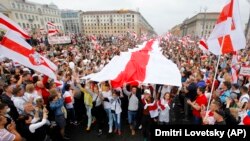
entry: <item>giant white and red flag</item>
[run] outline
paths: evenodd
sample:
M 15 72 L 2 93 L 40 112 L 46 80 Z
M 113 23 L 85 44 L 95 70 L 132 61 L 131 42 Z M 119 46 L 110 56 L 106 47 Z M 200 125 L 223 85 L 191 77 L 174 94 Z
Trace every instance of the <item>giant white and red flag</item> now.
M 214 29 L 207 41 L 209 51 L 216 55 L 224 54 L 229 53 L 242 49 L 244 49 L 246 45 L 246 41 L 243 30 L 240 17 L 238 0 L 228 0 L 226 5 L 223 9 L 217 21 Z
M 14 62 L 18 62 L 18 63 L 30 68 L 47 76 L 55 80 L 56 80 L 56 76 L 55 71 L 57 70 L 57 66 L 49 60 L 41 55 L 35 51 L 35 49 L 30 46 L 26 41 L 12 31 L 8 31 L 3 38 L 0 44 L 0 49 L 1 55 L 13 60 Z
M 50 22 L 47 23 L 48 30 L 48 34 L 49 36 L 53 36 L 59 33 L 59 30 L 58 30 L 56 25 L 54 23 Z
M 29 34 L 23 29 L 15 22 L 6 16 L 4 14 L 0 13 L 0 28 L 1 28 L 7 31 L 10 30 L 14 31 L 16 33 L 23 38 L 28 39 L 30 38 Z
M 159 52 L 158 52 L 156 48 L 159 47 L 159 42 L 155 40 L 148 40 L 143 46 L 139 46 L 138 50 L 133 50 L 130 52 L 123 52 L 120 56 L 116 56 L 99 72 L 91 76 L 90 80 L 101 82 L 105 81 L 110 80 L 113 88 L 121 87 L 125 83 L 138 84 L 142 83 L 161 84 L 165 84 L 175 86 L 181 86 L 181 75 L 179 70 L 176 65 L 165 57 Z

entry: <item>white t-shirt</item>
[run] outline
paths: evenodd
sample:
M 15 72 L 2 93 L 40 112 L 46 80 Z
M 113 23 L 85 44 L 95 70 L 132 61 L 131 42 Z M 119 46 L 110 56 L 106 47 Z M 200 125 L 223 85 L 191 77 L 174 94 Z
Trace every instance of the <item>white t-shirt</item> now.
M 103 92 L 101 93 L 103 97 L 104 98 L 108 98 L 110 101 L 112 98 L 112 92 L 110 91 L 106 92 Z M 104 105 L 104 109 L 110 109 L 111 107 L 111 103 L 106 101 L 103 102 Z
M 25 92 L 23 97 L 25 97 L 23 98 L 27 101 L 30 101 L 32 99 L 34 100 L 31 102 L 36 103 L 36 101 L 38 98 L 42 98 L 42 96 L 38 95 L 37 91 L 35 91 L 32 93 Z
M 250 98 L 248 94 L 245 94 L 241 96 L 239 100 L 240 103 L 243 104 L 249 101 Z
M 13 97 L 12 99 L 15 106 L 16 107 L 19 114 L 23 114 L 24 110 L 24 105 L 27 101 L 23 98 L 25 97 Z

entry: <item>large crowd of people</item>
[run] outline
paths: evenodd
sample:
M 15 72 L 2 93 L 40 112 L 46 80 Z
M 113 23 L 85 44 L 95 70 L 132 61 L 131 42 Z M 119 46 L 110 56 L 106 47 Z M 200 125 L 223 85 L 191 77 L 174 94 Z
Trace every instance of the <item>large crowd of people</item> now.
M 250 100 L 249 95 L 250 77 L 239 75 L 237 82 L 232 81 L 232 72 L 231 68 L 232 54 L 222 55 L 217 75 L 215 72 L 217 61 L 217 56 L 203 53 L 198 47 L 197 42 L 188 42 L 184 44 L 175 37 L 165 38 L 160 38 L 160 47 L 162 48 L 163 54 L 167 58 L 177 64 L 182 76 L 181 80 L 183 85 L 181 88 L 175 86 L 151 84 L 142 84 L 138 86 L 127 84 L 118 89 L 113 89 L 109 82 L 95 82 L 88 80 L 82 80 L 81 78 L 90 74 L 98 72 L 116 55 L 135 47 L 143 41 L 130 36 L 97 36 L 96 39 L 100 48 L 94 48 L 92 41 L 90 36 L 78 35 L 72 36 L 72 43 L 64 45 L 49 45 L 46 38 L 39 38 L 35 36 L 29 43 L 35 48 L 37 52 L 45 56 L 58 66 L 57 75 L 57 80 L 55 81 L 44 75 L 1 56 L 0 65 L 0 140 L 5 141 L 21 141 L 24 137 L 27 141 L 70 140 L 65 133 L 67 125 L 78 126 L 82 126 L 88 132 L 95 132 L 92 125 L 96 124 L 98 137 L 104 134 L 115 134 L 122 136 L 124 128 L 122 123 L 127 122 L 132 136 L 141 132 L 145 141 L 150 141 L 150 127 L 155 124 L 166 126 L 170 124 L 224 125 L 250 125 Z M 243 65 L 247 66 L 250 65 L 250 53 L 249 49 L 250 45 L 248 42 L 246 49 L 238 52 L 238 65 L 237 72 Z

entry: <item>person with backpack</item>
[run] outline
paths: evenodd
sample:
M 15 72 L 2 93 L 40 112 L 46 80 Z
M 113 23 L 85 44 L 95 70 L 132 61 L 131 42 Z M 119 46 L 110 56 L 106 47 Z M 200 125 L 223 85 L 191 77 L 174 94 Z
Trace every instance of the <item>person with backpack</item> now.
M 134 135 L 135 135 L 136 120 L 136 116 L 138 111 L 139 105 L 139 100 L 137 96 L 136 97 L 137 87 L 132 87 L 132 91 L 131 92 L 127 91 L 126 86 L 127 85 L 124 85 L 123 90 L 123 91 L 128 97 L 128 121 L 130 126 L 131 134 Z

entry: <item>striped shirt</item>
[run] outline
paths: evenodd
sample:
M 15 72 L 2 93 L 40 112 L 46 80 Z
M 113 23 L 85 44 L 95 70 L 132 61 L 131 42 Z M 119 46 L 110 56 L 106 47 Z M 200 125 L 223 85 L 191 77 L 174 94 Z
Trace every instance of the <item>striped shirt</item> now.
M 15 135 L 11 133 L 5 129 L 0 129 L 0 141 L 13 141 L 15 139 Z

